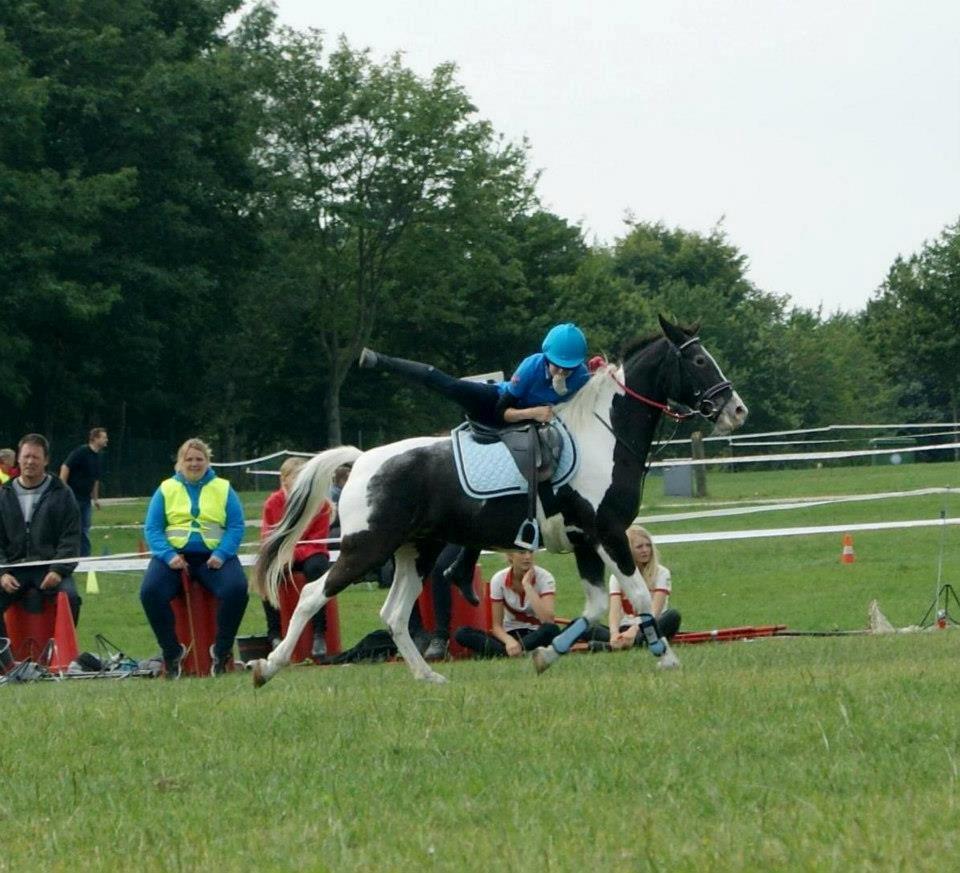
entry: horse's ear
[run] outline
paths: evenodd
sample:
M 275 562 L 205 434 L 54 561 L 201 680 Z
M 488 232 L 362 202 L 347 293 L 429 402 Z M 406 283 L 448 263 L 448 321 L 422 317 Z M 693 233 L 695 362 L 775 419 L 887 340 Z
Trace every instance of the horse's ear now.
M 674 345 L 678 346 L 685 342 L 688 337 L 684 333 L 679 327 L 668 321 L 661 312 L 658 317 L 661 328 L 664 334 Z

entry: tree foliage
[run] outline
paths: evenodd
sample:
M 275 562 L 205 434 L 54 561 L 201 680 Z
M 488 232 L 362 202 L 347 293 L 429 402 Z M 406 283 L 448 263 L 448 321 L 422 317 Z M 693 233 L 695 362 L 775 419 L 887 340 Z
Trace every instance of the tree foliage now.
M 900 386 L 901 405 L 908 413 L 930 420 L 957 420 L 960 413 L 960 221 L 946 227 L 935 240 L 925 244 L 920 252 L 906 258 L 898 257 L 890 269 L 883 284 L 866 308 L 866 325 L 873 348 L 883 362 L 886 376 L 891 383 Z
M 588 333 L 591 349 L 613 357 L 628 339 L 655 330 L 658 311 L 686 323 L 702 321 L 702 336 L 751 407 L 754 430 L 880 420 L 896 411 L 921 419 L 957 416 L 960 375 L 960 225 L 952 225 L 920 252 L 897 260 L 864 314 L 829 316 L 795 308 L 749 281 L 747 259 L 719 226 L 705 233 L 634 220 L 612 244 L 586 245 L 581 229 L 540 206 L 526 142 L 507 142 L 476 111 L 450 63 L 418 76 L 396 55 L 381 61 L 343 40 L 328 42 L 320 32 L 279 28 L 270 5 L 254 5 L 228 35 L 223 24 L 241 0 L 0 0 L 0 305 L 4 314 L 0 386 L 5 442 L 36 428 L 54 439 L 99 423 L 113 429 L 112 462 L 130 464 L 155 439 L 164 469 L 173 445 L 196 432 L 212 440 L 221 457 L 293 444 L 314 449 L 346 439 L 367 444 L 448 427 L 460 414 L 417 387 L 382 373 L 357 372 L 353 363 L 364 344 L 434 364 L 458 375 L 512 369 L 557 321 L 577 321 Z
M 525 148 L 499 141 L 488 123 L 478 119 L 466 93 L 456 82 L 454 65 L 441 65 L 425 78 L 404 67 L 399 55 L 377 64 L 367 51 L 353 50 L 344 38 L 329 52 L 320 31 L 264 30 L 261 9 L 241 33 L 237 42 L 253 53 L 262 115 L 256 157 L 264 180 L 255 201 L 269 240 L 267 261 L 252 285 L 253 294 L 248 303 L 260 322 L 269 317 L 261 292 L 266 288 L 282 322 L 294 317 L 300 339 L 312 352 L 313 375 L 289 361 L 271 363 L 298 379 L 297 393 L 322 397 L 329 444 L 341 441 L 340 392 L 352 363 L 385 323 L 408 319 L 407 307 L 440 310 L 459 293 L 448 285 L 459 276 L 477 274 L 469 261 L 488 264 L 494 273 L 503 260 L 492 241 L 501 226 L 531 203 L 532 188 L 526 177 Z

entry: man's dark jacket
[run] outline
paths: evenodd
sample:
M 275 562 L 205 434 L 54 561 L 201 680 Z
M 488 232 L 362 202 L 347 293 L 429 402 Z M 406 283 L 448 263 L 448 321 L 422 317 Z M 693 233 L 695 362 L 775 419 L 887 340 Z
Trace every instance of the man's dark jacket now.
M 69 561 L 64 559 L 76 559 L 80 554 L 80 517 L 78 505 L 72 491 L 58 478 L 50 475 L 50 484 L 35 506 L 28 534 L 22 512 L 12 479 L 0 487 L 0 565 L 25 561 L 55 560 L 49 568 L 64 577 L 73 573 L 77 560 Z M 12 574 L 16 576 L 16 569 L 11 569 Z

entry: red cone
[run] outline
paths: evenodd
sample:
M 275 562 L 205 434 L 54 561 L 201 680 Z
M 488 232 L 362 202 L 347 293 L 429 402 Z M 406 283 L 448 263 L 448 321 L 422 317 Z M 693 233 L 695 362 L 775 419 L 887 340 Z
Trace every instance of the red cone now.
M 57 596 L 54 632 L 54 640 L 55 646 L 50 668 L 59 672 L 66 671 L 71 661 L 75 660 L 79 652 L 75 628 L 68 598 L 66 593 L 61 591 Z

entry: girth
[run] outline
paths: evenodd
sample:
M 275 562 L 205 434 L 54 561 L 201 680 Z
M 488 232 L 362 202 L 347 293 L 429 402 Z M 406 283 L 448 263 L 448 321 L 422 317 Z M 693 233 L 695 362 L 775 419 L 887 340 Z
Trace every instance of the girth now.
M 468 423 L 477 443 L 488 444 L 500 441 L 506 446 L 520 473 L 527 482 L 528 504 L 527 517 L 518 530 L 514 544 L 525 550 L 535 550 L 539 545 L 539 525 L 537 519 L 537 488 L 539 482 L 549 481 L 559 460 L 563 445 L 562 438 L 555 428 L 548 424 L 540 424 L 531 421 L 508 425 L 502 428 L 494 428 L 468 419 Z

